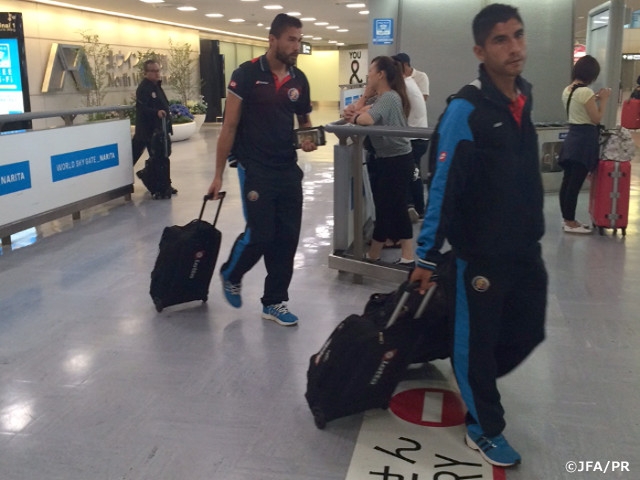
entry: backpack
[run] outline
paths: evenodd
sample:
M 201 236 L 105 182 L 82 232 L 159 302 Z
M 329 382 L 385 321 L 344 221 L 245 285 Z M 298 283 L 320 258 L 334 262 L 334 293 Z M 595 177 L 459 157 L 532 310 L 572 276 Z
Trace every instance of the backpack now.
M 427 152 L 428 170 L 426 183 L 429 190 L 431 182 L 435 174 L 435 170 L 437 165 L 438 149 L 438 145 L 440 137 L 440 125 L 443 118 L 451 101 L 456 98 L 463 98 L 475 103 L 481 96 L 480 88 L 473 84 L 468 84 L 460 89 L 457 93 L 449 95 L 446 101 L 447 106 L 441 114 L 430 138 Z

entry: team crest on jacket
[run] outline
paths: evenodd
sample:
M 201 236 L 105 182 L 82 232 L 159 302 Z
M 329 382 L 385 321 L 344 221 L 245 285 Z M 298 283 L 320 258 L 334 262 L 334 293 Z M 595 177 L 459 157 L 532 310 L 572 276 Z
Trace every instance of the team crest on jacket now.
M 253 190 L 247 193 L 247 199 L 252 202 L 254 202 L 258 200 L 259 198 L 259 194 L 257 191 Z
M 439 156 L 439 162 L 443 162 L 446 161 L 447 155 L 448 154 L 444 151 L 442 151 Z
M 290 88 L 288 91 L 288 97 L 290 101 L 294 102 L 298 100 L 300 96 L 300 91 L 296 88 Z
M 472 288 L 476 291 L 480 293 L 486 292 L 490 287 L 490 282 L 486 277 L 480 276 L 475 276 L 471 281 Z
M 158 97 L 157 96 L 156 92 L 151 92 L 152 99 L 153 97 L 154 99 Z

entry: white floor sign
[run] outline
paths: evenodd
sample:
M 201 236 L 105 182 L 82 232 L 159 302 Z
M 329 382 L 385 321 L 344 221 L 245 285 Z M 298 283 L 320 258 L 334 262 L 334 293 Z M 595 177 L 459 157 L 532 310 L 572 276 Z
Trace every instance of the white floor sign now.
M 388 411 L 376 410 L 369 411 L 365 415 L 346 480 L 465 480 L 469 479 L 506 480 L 505 470 L 488 465 L 479 455 L 464 444 L 464 407 L 458 393 L 441 387 L 432 387 L 425 381 L 402 382 L 394 395 Z

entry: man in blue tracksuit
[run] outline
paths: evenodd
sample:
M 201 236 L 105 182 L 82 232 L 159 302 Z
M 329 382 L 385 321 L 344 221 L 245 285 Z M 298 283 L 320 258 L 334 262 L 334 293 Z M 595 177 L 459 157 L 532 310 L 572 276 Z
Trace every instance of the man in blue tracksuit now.
M 544 338 L 547 280 L 539 241 L 544 233 L 543 190 L 540 175 L 536 132 L 530 117 L 532 108 L 531 85 L 520 76 L 527 58 L 523 23 L 516 8 L 493 3 L 481 11 L 473 20 L 474 52 L 481 62 L 479 78 L 461 90 L 450 103 L 440 122 L 436 170 L 430 189 L 426 215 L 418 241 L 417 266 L 411 276 L 412 281 L 420 281 L 422 292 L 431 285 L 431 274 L 441 260 L 440 250 L 446 238 L 452 246 L 455 265 L 451 288 L 453 301 L 454 334 L 452 363 L 462 397 L 468 409 L 466 443 L 493 465 L 510 466 L 520 462 L 520 455 L 511 447 L 502 434 L 505 422 L 496 379 L 514 369 Z
M 217 197 L 222 185 L 222 175 L 230 153 L 236 157 L 245 217 L 247 222 L 245 230 L 234 243 L 229 257 L 220 270 L 225 298 L 233 306 L 238 308 L 242 306 L 241 289 L 243 276 L 263 257 L 267 272 L 264 287 L 262 318 L 284 326 L 297 325 L 298 317 L 289 311 L 286 303 L 293 272 L 293 263 L 300 233 L 302 212 L 302 170 L 298 167 L 294 139 L 294 115 L 300 127 L 310 127 L 311 102 L 308 81 L 303 72 L 295 67 L 302 36 L 302 23 L 296 18 L 283 13 L 274 17 L 269 34 L 269 49 L 265 55 L 244 63 L 234 71 L 228 87 L 224 123 L 217 143 L 215 176 L 207 192 Z M 300 145 L 303 151 L 313 151 L 318 147 L 309 139 Z

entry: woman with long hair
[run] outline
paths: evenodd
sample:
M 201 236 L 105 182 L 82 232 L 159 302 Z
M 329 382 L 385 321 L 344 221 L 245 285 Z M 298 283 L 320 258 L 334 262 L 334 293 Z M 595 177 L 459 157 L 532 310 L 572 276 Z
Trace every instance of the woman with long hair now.
M 371 142 L 375 150 L 376 164 L 376 175 L 373 181 L 372 188 L 376 202 L 376 218 L 371 246 L 366 256 L 368 260 L 379 260 L 385 241 L 390 239 L 400 244 L 401 258 L 394 263 L 408 267 L 414 267 L 412 236 L 413 232 L 412 223 L 407 210 L 407 192 L 414 168 L 411 144 L 409 138 L 370 135 Z M 407 127 L 407 118 L 410 108 L 401 65 L 388 56 L 380 56 L 373 59 L 369 68 L 366 92 L 375 93 L 377 98 L 374 104 L 359 110 L 355 109 L 346 109 L 343 116 L 347 121 L 361 126 L 376 125 Z
M 564 171 L 559 197 L 562 216 L 564 221 L 563 228 L 564 232 L 584 234 L 592 232 L 590 226 L 576 221 L 575 214 L 579 192 L 589 172 L 596 169 L 599 157 L 599 133 L 598 126 L 604 114 L 611 90 L 610 88 L 602 88 L 596 93 L 589 87 L 597 78 L 600 72 L 600 67 L 598 61 L 590 55 L 586 55 L 577 61 L 572 70 L 572 83 L 565 88 L 562 94 L 562 100 L 566 110 L 570 126 L 561 151 L 559 162 Z

